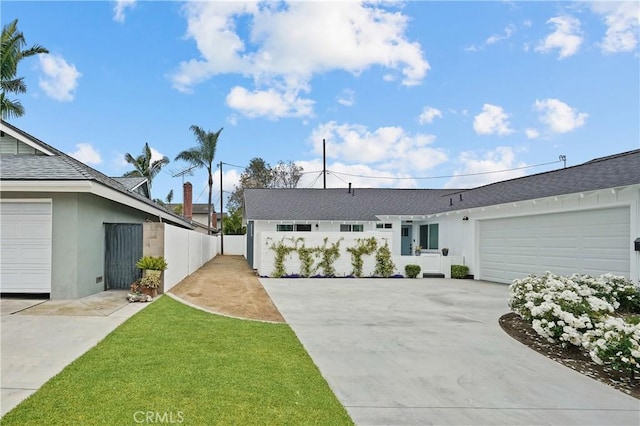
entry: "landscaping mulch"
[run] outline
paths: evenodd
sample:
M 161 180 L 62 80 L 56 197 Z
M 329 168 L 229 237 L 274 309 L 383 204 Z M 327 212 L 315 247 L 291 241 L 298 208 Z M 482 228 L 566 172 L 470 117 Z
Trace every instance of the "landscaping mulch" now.
M 512 312 L 502 316 L 499 320 L 499 324 L 506 333 L 519 342 L 557 362 L 585 375 L 617 389 L 622 392 L 634 397 L 640 400 L 640 377 L 636 376 L 635 380 L 631 380 L 630 375 L 606 366 L 596 364 L 587 353 L 572 345 L 565 347 L 548 341 L 537 333 L 528 322 Z
M 225 255 L 218 255 L 175 286 L 169 292 L 187 301 L 210 311 L 224 315 L 241 318 L 284 323 L 284 319 L 276 307 L 257 277 L 243 256 Z

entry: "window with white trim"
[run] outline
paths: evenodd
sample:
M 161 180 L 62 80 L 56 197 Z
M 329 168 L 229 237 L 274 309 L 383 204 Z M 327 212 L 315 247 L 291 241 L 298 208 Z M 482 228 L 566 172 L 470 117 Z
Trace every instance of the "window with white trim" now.
M 376 223 L 376 228 L 379 229 L 392 229 L 392 223 Z
M 279 232 L 292 232 L 293 230 L 293 224 L 278 224 L 276 229 L 278 233 Z
M 363 232 L 364 230 L 364 225 L 362 224 L 352 224 L 354 225 L 348 224 L 341 224 L 340 227 L 340 232 Z
M 311 224 L 296 224 L 295 226 L 295 230 L 298 232 L 310 232 L 311 230 Z

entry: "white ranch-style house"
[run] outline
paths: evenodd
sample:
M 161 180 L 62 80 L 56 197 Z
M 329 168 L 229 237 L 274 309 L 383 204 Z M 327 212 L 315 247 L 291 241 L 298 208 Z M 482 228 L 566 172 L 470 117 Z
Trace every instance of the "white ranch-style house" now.
M 245 189 L 244 218 L 247 225 L 247 261 L 261 275 L 270 275 L 274 267 L 273 243 L 292 243 L 299 238 L 310 248 L 341 240 L 341 257 L 336 263 L 337 274 L 349 275 L 351 268 L 349 254 L 344 249 L 355 244 L 358 238 L 376 237 L 381 244 L 389 243 L 398 274 L 404 274 L 404 264 L 413 263 L 421 264 L 423 273 L 449 276 L 450 264 L 465 264 L 475 279 L 506 283 L 533 273 L 540 274 L 549 271 L 559 274 L 581 273 L 595 275 L 610 273 L 627 277 L 638 283 L 640 272 L 640 149 L 597 159 L 575 166 L 504 181 L 466 190 L 435 189 L 375 189 L 353 188 L 325 189 Z M 294 254 L 287 258 L 287 273 L 296 273 L 300 265 Z M 365 271 L 373 271 L 373 259 L 365 260 Z M 422 246 L 421 256 L 415 256 L 416 246 Z M 442 256 L 442 248 L 448 248 L 448 256 Z

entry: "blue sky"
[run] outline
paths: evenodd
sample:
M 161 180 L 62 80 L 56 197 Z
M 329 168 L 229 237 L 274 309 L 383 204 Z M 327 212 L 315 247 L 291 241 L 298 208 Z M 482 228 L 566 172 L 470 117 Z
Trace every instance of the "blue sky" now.
M 28 85 L 28 94 L 19 96 L 27 115 L 9 122 L 108 175 L 119 176 L 131 169 L 123 160 L 125 152 L 137 156 L 147 141 L 155 152 L 173 160 L 153 182 L 153 197 L 164 199 L 171 188 L 180 202 L 182 179 L 171 175 L 188 167 L 185 163 L 173 161 L 177 153 L 196 144 L 189 127 L 194 124 L 214 132 L 223 126 L 215 161 L 232 164 L 223 166 L 224 191 L 232 191 L 240 173 L 254 156 L 274 165 L 279 161 L 294 161 L 305 169 L 301 187 L 322 186 L 322 138 L 327 140 L 327 186 L 431 188 L 464 188 L 561 167 L 559 156 L 566 155 L 567 166 L 640 147 L 640 91 L 639 38 L 640 6 L 638 2 L 336 2 L 238 2 L 98 1 L 2 1 L 2 25 L 16 18 L 28 44 L 39 43 L 48 48 L 51 54 L 23 60 L 19 72 Z M 206 202 L 206 171 L 198 170 L 186 178 L 193 183 L 195 202 Z M 219 201 L 219 176 L 214 176 L 214 199 Z

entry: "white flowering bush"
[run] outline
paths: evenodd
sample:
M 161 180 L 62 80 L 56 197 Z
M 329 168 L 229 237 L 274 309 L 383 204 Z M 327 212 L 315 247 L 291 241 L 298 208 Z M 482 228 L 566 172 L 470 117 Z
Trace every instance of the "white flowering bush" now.
M 617 316 L 621 313 L 640 313 L 640 288 L 626 278 L 610 275 L 603 275 L 597 278 L 585 275 L 559 276 L 548 272 L 541 276 L 532 275 L 520 280 L 515 280 L 510 287 L 511 294 L 508 304 L 511 309 L 530 323 L 535 331 L 549 341 L 564 345 L 569 344 L 587 349 L 594 362 L 608 364 L 617 369 L 627 369 L 633 374 L 639 367 L 640 320 L 628 322 Z
M 609 316 L 602 321 L 595 324 L 595 328 L 584 333 L 582 340 L 582 344 L 585 349 L 589 351 L 590 358 L 598 364 L 606 364 L 610 365 L 617 370 L 625 370 L 630 372 L 633 378 L 635 372 L 640 372 L 640 320 L 637 316 L 630 321 L 626 321 L 622 318 Z

